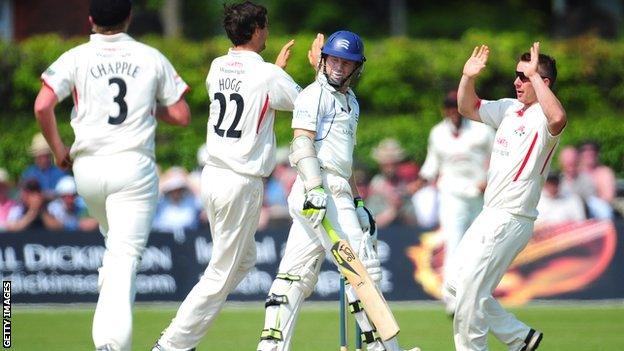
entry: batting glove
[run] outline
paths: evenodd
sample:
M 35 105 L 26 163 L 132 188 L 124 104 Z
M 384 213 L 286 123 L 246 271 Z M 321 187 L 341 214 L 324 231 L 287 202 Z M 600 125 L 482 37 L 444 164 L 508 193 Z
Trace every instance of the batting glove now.
M 322 221 L 325 215 L 326 211 L 327 199 L 327 195 L 324 190 L 323 187 L 319 186 L 310 190 L 306 193 L 302 213 L 305 218 L 312 223 L 313 228 L 316 228 Z
M 382 276 L 382 271 L 380 262 L 379 257 L 377 251 L 377 237 L 376 232 L 372 236 L 367 233 L 363 236 L 358 249 L 358 256 L 363 264 L 372 280 L 378 284 L 381 280 Z
M 366 234 L 373 235 L 376 231 L 376 223 L 370 211 L 365 207 L 363 198 L 357 197 L 354 200 L 356 211 L 357 217 L 362 230 Z

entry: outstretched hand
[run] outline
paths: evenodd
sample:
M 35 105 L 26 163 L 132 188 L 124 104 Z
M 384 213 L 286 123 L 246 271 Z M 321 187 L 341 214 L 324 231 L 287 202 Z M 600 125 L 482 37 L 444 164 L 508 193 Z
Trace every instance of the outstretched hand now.
M 318 70 L 321 57 L 321 50 L 324 43 L 324 34 L 318 33 L 312 43 L 309 51 L 308 52 L 308 59 L 311 66 L 316 70 Z
M 535 75 L 538 74 L 538 67 L 540 47 L 540 43 L 535 41 L 530 49 L 530 61 L 523 72 L 525 76 L 530 78 L 530 77 Z
M 277 58 L 275 62 L 276 65 L 283 69 L 285 69 L 287 65 L 288 60 L 290 56 L 290 50 L 292 46 L 293 46 L 295 42 L 294 39 L 292 39 L 284 45 L 280 51 Z
M 477 76 L 485 68 L 489 55 L 489 49 L 487 45 L 476 46 L 470 58 L 466 62 L 463 69 L 463 74 L 469 78 L 473 78 Z

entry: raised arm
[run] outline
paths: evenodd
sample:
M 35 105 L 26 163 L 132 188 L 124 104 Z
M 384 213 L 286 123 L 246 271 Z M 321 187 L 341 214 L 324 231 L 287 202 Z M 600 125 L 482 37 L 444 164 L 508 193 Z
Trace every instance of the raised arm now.
M 489 49 L 486 45 L 476 46 L 470 57 L 464 65 L 462 77 L 459 84 L 458 91 L 458 110 L 463 116 L 476 121 L 481 122 L 478 111 L 478 104 L 479 98 L 476 93 L 475 88 L 475 82 L 476 78 L 482 71 L 485 67 L 489 56 Z
M 310 48 L 308 52 L 308 59 L 310 64 L 314 69 L 318 71 L 320 63 L 321 57 L 321 50 L 324 43 L 324 35 L 318 32 L 317 35 L 313 41 Z
M 539 103 L 548 121 L 548 129 L 552 135 L 559 135 L 567 123 L 567 118 L 565 110 L 560 102 L 549 87 L 538 73 L 538 62 L 540 46 L 538 42 L 534 42 L 530 50 L 531 60 L 524 72 L 525 76 L 529 78 L 534 89 Z

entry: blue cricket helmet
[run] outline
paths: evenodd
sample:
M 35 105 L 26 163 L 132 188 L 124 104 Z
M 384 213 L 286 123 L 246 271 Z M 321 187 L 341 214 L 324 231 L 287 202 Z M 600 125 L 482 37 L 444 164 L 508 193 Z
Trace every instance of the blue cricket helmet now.
M 352 61 L 363 63 L 366 59 L 364 55 L 364 46 L 360 37 L 356 34 L 349 31 L 342 30 L 334 33 L 330 36 L 322 48 L 321 53 L 325 55 L 329 55 Z

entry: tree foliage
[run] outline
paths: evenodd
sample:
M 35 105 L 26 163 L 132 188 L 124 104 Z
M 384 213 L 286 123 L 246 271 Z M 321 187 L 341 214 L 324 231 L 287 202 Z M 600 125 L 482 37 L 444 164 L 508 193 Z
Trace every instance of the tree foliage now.
M 540 38 L 517 32 L 492 33 L 474 30 L 466 32 L 459 40 L 437 39 L 432 40 L 399 38 L 379 40 L 364 38 L 367 60 L 362 78 L 355 90 L 363 110 L 358 131 L 358 158 L 371 167 L 370 149 L 384 137 L 397 137 L 409 152 L 410 156 L 420 162 L 424 159 L 427 136 L 430 128 L 440 119 L 440 109 L 445 90 L 457 85 L 463 64 L 475 45 L 486 42 L 491 48 L 490 62 L 477 86 L 480 97 L 493 99 L 513 95 L 512 85 L 517 57 L 528 48 L 532 41 Z M 624 131 L 621 115 L 624 103 L 624 41 L 606 41 L 591 36 L 566 40 L 542 40 L 542 50 L 556 58 L 559 72 L 555 91 L 568 111 L 569 124 L 562 138 L 564 144 L 577 143 L 589 138 L 602 142 L 602 160 L 623 175 L 624 144 L 620 141 Z M 30 160 L 26 151 L 31 138 L 37 129 L 31 110 L 34 98 L 41 85 L 39 75 L 63 52 L 85 39 L 64 40 L 54 34 L 29 39 L 17 45 L 0 43 L 0 102 L 5 107 L 0 119 L 0 166 L 8 167 L 13 175 L 18 174 Z M 143 37 L 143 41 L 161 50 L 172 62 L 182 77 L 192 88 L 187 97 L 193 112 L 192 128 L 183 129 L 160 125 L 157 134 L 157 156 L 162 165 L 182 164 L 189 169 L 195 167 L 195 150 L 205 140 L 208 105 L 204 82 L 211 60 L 226 52 L 230 44 L 224 36 L 200 42 L 179 40 L 170 41 L 155 37 Z M 303 87 L 314 78 L 306 56 L 313 33 L 296 35 L 296 42 L 287 70 Z M 280 113 L 277 119 L 278 144 L 286 145 L 291 137 L 289 113 Z M 68 123 L 70 103 L 68 98 L 57 112 L 63 136 L 68 141 L 74 139 Z M 267 61 L 273 61 L 280 48 L 290 37 L 271 37 L 264 56 Z

